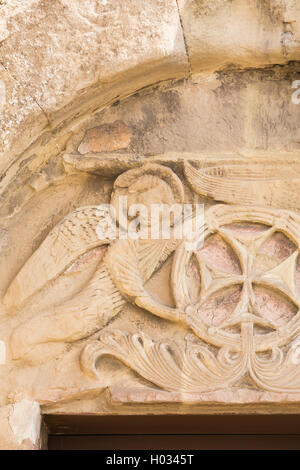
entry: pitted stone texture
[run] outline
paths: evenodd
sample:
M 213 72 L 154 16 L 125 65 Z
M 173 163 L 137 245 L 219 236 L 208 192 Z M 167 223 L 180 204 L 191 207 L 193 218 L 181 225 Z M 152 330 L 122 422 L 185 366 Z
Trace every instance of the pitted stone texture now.
M 8 23 L 10 22 L 10 18 L 17 14 L 26 12 L 26 14 L 32 12 L 32 7 L 40 0 L 26 0 L 26 2 L 19 0 L 0 0 L 0 13 L 1 11 L 0 20 L 0 43 L 9 36 Z
M 260 67 L 277 63 L 284 63 L 290 60 L 298 60 L 300 56 L 300 45 L 297 33 L 297 26 L 300 20 L 300 10 L 299 3 L 294 0 L 278 0 L 249 2 L 248 0 L 217 0 L 213 2 L 209 0 L 179 0 L 178 2 L 192 68 L 192 71 L 215 70 L 226 66 L 251 67 Z
M 28 88 L 28 93 L 37 100 L 46 113 L 51 113 L 68 104 L 78 95 L 91 86 L 107 83 L 134 68 L 139 66 L 139 75 L 145 73 L 149 65 L 161 63 L 161 68 L 154 80 L 160 80 L 186 73 L 187 61 L 179 16 L 175 0 L 157 0 L 150 2 L 135 2 L 125 1 L 121 2 L 97 0 L 54 0 L 50 2 L 39 1 L 27 14 L 17 14 L 11 18 L 7 27 L 9 35 L 1 47 L 0 60 L 15 79 Z M 148 81 L 145 76 L 141 81 Z
M 0 152 L 6 152 L 1 157 L 0 172 L 5 171 L 14 159 L 39 137 L 48 121 L 54 126 L 69 118 L 89 112 L 113 102 L 117 97 L 130 95 L 138 89 L 163 80 L 185 76 L 188 72 L 188 63 L 176 0 L 157 0 L 150 2 L 139 2 L 103 0 L 54 0 L 47 2 L 40 0 L 23 1 L 14 0 L 0 4 L 0 62 L 13 81 L 11 86 L 19 89 L 13 96 L 13 102 L 8 99 L 1 123 L 4 128 L 0 133 Z

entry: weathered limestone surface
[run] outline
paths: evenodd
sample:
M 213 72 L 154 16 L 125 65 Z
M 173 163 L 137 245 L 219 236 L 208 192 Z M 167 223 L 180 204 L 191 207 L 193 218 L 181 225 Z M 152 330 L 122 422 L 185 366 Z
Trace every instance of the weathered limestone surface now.
M 240 67 L 263 67 L 267 65 L 285 63 L 290 60 L 299 60 L 300 52 L 299 32 L 300 12 L 299 2 L 295 0 L 277 0 L 248 2 L 248 0 L 218 0 L 214 1 L 206 0 L 178 0 L 180 12 L 191 64 L 193 71 L 211 71 L 223 67 L 230 67 L 234 65 Z
M 148 2 L 75 0 L 71 2 L 62 0 L 26 2 L 26 8 L 23 1 L 0 4 L 0 14 L 7 18 L 4 37 L 1 43 L 0 62 L 12 78 L 26 95 L 32 106 L 39 106 L 41 117 L 35 115 L 35 121 L 42 120 L 43 124 L 47 115 L 51 126 L 77 113 L 87 112 L 112 102 L 119 95 L 127 95 L 142 87 L 167 79 L 185 75 L 188 70 L 187 59 L 178 12 L 175 0 L 160 0 Z M 16 153 L 11 138 L 16 134 L 17 128 L 6 129 L 6 150 Z M 31 139 L 24 143 L 24 149 L 39 136 L 43 128 L 41 126 L 32 132 Z M 13 104 L 22 110 L 23 104 L 20 98 L 16 96 Z M 23 120 L 21 114 L 18 129 L 22 133 L 21 125 Z M 7 107 L 11 108 L 11 99 L 8 95 Z M 12 126 L 16 126 L 16 121 L 12 120 Z
M 37 1 L 5 0 L 0 4 L 1 37 L 0 62 L 9 74 L 11 84 L 8 88 L 6 103 L 2 110 L 5 122 L 1 134 L 2 143 L 1 168 L 3 172 L 28 145 L 36 140 L 44 129 L 50 130 L 65 120 L 89 112 L 114 101 L 117 97 L 129 95 L 141 88 L 163 80 L 187 76 L 190 62 L 193 72 L 217 70 L 225 66 L 254 67 L 285 63 L 299 58 L 299 6 L 295 0 L 249 2 L 245 0 L 206 2 L 191 1 L 159 0 L 155 2 L 148 2 L 74 1 L 57 0 L 49 2 Z M 15 140 L 16 132 L 21 132 L 24 137 L 21 142 Z M 28 131 L 27 122 L 33 123 Z
M 22 153 L 23 150 L 35 140 L 38 135 L 44 130 L 47 125 L 48 121 L 46 117 L 35 100 L 22 85 L 9 74 L 2 64 L 0 64 L 0 82 L 1 86 L 0 107 L 0 131 L 1 137 L 0 141 L 1 169 L 7 168 L 12 161 L 12 154 Z M 22 140 L 18 137 L 22 134 Z

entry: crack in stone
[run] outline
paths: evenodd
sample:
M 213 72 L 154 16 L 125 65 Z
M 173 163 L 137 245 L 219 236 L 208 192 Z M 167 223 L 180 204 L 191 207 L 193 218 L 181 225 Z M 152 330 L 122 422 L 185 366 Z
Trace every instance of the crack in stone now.
M 282 53 L 284 57 L 288 57 L 289 53 L 289 49 L 295 42 L 295 37 L 294 39 L 295 31 L 294 33 L 293 25 L 294 21 L 283 21 L 283 30 L 281 34 Z
M 13 77 L 8 69 L 0 59 L 0 64 L 6 72 L 10 78 L 16 85 L 22 89 L 24 88 L 23 84 Z M 46 112 L 39 103 L 34 97 L 30 95 L 30 97 L 33 101 L 39 108 L 45 117 L 47 121 L 47 126 L 45 127 L 49 126 L 50 129 L 51 127 L 51 123 L 47 113 Z
M 190 58 L 188 46 L 183 24 L 182 18 L 180 12 L 179 6 L 178 4 L 178 0 L 175 0 L 178 12 L 179 19 L 181 27 L 183 37 L 185 48 L 185 50 L 188 62 L 189 74 L 190 75 L 192 74 L 192 70 Z

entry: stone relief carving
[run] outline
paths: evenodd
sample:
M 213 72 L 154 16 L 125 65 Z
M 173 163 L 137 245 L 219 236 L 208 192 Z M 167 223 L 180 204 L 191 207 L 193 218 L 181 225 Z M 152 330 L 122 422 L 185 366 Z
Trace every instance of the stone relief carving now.
M 266 170 L 265 177 L 272 182 L 277 175 L 268 167 L 256 165 L 248 170 L 244 166 L 225 167 L 221 171 L 213 167 L 204 172 L 186 162 L 185 175 L 190 186 L 198 193 L 234 203 L 238 196 L 244 205 L 230 205 L 218 204 L 205 211 L 204 245 L 198 250 L 187 250 L 184 241 L 174 239 L 160 240 L 99 240 L 97 229 L 99 222 L 110 225 L 112 216 L 108 209 L 100 212 L 98 206 L 83 207 L 66 216 L 49 234 L 44 241 L 19 272 L 7 290 L 4 300 L 8 313 L 16 314 L 33 295 L 69 269 L 90 249 L 103 245 L 103 256 L 93 276 L 76 296 L 25 321 L 14 330 L 10 338 L 10 346 L 14 360 L 23 358 L 39 344 L 50 342 L 63 342 L 72 343 L 85 338 L 87 342 L 81 353 L 80 362 L 83 373 L 98 380 L 101 375 L 97 366 L 99 357 L 108 356 L 116 358 L 149 382 L 164 390 L 191 393 L 221 389 L 239 384 L 246 375 L 257 388 L 277 392 L 300 392 L 300 379 L 297 338 L 300 333 L 300 256 L 300 218 L 296 213 L 264 206 L 281 204 L 274 193 L 269 193 L 267 184 L 257 206 L 253 205 L 262 169 Z M 185 199 L 184 187 L 179 177 L 168 167 L 152 163 L 147 163 L 139 167 L 128 170 L 116 179 L 111 199 L 112 205 L 117 207 L 119 197 L 127 195 L 131 203 L 150 205 L 154 203 L 183 204 Z M 104 328 L 129 302 L 159 320 L 164 319 L 188 330 L 185 341 L 162 337 L 158 341 L 143 331 L 129 332 L 116 329 L 102 332 L 98 338 L 86 339 Z M 146 283 L 161 267 L 172 254 L 170 284 L 175 306 L 165 305 L 147 289 Z M 246 193 L 239 192 L 241 173 L 254 182 Z M 223 194 L 218 179 L 220 175 L 225 178 Z M 298 185 L 296 176 L 290 184 Z M 289 173 L 282 173 L 283 182 Z M 282 181 L 276 179 L 279 190 Z M 227 171 L 233 180 L 226 179 Z M 298 207 L 296 197 L 293 206 Z
M 250 209 L 242 206 L 228 206 L 218 205 L 209 210 L 206 215 L 205 237 L 208 243 L 198 252 L 185 251 L 183 242 L 176 250 L 173 265 L 171 282 L 176 305 L 174 309 L 154 304 L 149 295 L 136 288 L 141 280 L 136 264 L 129 262 L 135 256 L 131 252 L 127 258 L 115 257 L 111 261 L 113 276 L 119 274 L 119 286 L 125 295 L 137 295 L 133 301 L 154 314 L 178 322 L 184 322 L 202 342 L 198 342 L 188 336 L 185 344 L 177 344 L 173 341 L 155 342 L 140 332 L 129 336 L 121 332 L 101 335 L 99 340 L 86 346 L 81 358 L 83 369 L 96 374 L 95 363 L 100 356 L 110 354 L 122 361 L 152 383 L 171 391 L 198 392 L 231 386 L 248 373 L 257 386 L 263 389 L 282 392 L 300 390 L 299 368 L 293 345 L 285 354 L 283 350 L 300 332 L 299 293 L 299 284 L 296 285 L 296 270 L 299 253 L 299 217 L 288 212 L 254 207 Z M 199 265 L 201 289 L 198 301 L 191 303 L 186 273 L 193 256 Z M 215 257 L 214 251 L 218 242 L 222 247 Z M 215 346 L 216 350 L 212 352 L 206 344 Z M 281 247 L 282 237 L 286 244 Z
M 193 190 L 202 195 L 207 196 L 219 201 L 235 204 L 256 205 L 254 204 L 300 210 L 300 195 L 298 190 L 300 181 L 300 164 L 296 161 L 289 161 L 273 164 L 268 161 L 260 160 L 249 163 L 236 162 L 228 160 L 216 162 L 213 166 L 208 166 L 199 169 L 186 162 L 184 166 L 185 175 Z
M 144 292 L 143 285 L 174 249 L 178 241 L 172 240 L 137 240 L 133 249 L 138 258 L 133 257 L 131 245 L 126 239 L 112 243 L 94 275 L 83 290 L 63 304 L 42 312 L 18 326 L 11 336 L 10 343 L 13 359 L 21 358 L 37 344 L 60 341 L 73 342 L 92 334 L 101 328 L 120 311 L 128 299 L 134 296 L 143 298 Z M 50 233 L 44 241 L 19 272 L 7 290 L 3 303 L 12 316 L 36 293 L 49 283 L 68 270 L 77 259 L 86 252 L 100 245 L 109 245 L 111 241 L 110 237 L 100 240 L 97 232 L 100 223 L 109 227 L 112 222 L 110 210 L 95 205 L 78 209 L 67 216 Z M 116 204 L 120 193 L 128 193 L 130 203 L 135 202 L 150 204 L 160 201 L 166 203 L 183 202 L 183 190 L 181 181 L 169 168 L 153 164 L 147 164 L 141 168 L 130 170 L 116 179 L 112 196 L 112 205 Z M 140 283 L 138 278 L 128 280 L 130 287 L 124 292 L 125 279 L 113 271 L 113 266 L 117 259 L 127 259 L 131 265 L 136 261 L 141 277 Z

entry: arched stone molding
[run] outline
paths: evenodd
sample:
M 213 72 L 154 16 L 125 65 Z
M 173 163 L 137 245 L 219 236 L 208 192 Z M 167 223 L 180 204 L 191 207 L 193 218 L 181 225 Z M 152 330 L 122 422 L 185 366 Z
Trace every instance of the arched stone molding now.
M 299 8 L 293 0 L 207 2 L 192 0 L 158 0 L 147 2 L 96 0 L 51 1 L 33 0 L 27 2 L 2 0 L 0 27 L 0 174 L 0 247 L 1 339 L 0 370 L 2 387 L 0 397 L 4 422 L 11 427 L 10 416 L 17 410 L 42 408 L 43 412 L 102 412 L 124 410 L 160 412 L 167 402 L 172 413 L 181 408 L 197 413 L 203 408 L 219 411 L 225 403 L 238 412 L 240 403 L 252 410 L 261 401 L 263 411 L 299 407 L 298 377 L 291 356 L 297 361 L 297 334 L 279 326 L 267 345 L 274 349 L 273 365 L 280 375 L 262 369 L 257 356 L 265 351 L 248 327 L 254 316 L 243 317 L 242 339 L 232 339 L 240 347 L 214 360 L 208 352 L 205 360 L 210 361 L 208 386 L 201 389 L 189 367 L 179 380 L 178 370 L 164 377 L 172 360 L 161 341 L 163 334 L 178 339 L 181 362 L 192 356 L 195 337 L 186 347 L 185 334 L 193 332 L 197 339 L 211 344 L 202 354 L 225 345 L 212 340 L 216 335 L 227 343 L 229 336 L 212 325 L 208 332 L 199 326 L 197 313 L 189 311 L 183 321 L 181 306 L 190 307 L 181 291 L 177 306 L 172 301 L 182 286 L 176 273 L 191 269 L 197 282 L 201 279 L 209 283 L 214 273 L 186 262 L 171 264 L 182 256 L 173 245 L 160 247 L 158 261 L 133 268 L 134 255 L 130 247 L 122 250 L 139 286 L 128 286 L 128 278 L 120 280 L 113 267 L 118 265 L 118 251 L 112 253 L 108 272 L 97 270 L 106 252 L 93 239 L 93 223 L 89 224 L 88 235 L 77 232 L 76 220 L 93 221 L 95 205 L 111 200 L 112 194 L 126 192 L 140 178 L 152 198 L 151 187 L 177 202 L 204 203 L 207 210 L 218 202 L 231 205 L 243 204 L 228 223 L 264 223 L 278 249 L 289 255 L 277 261 L 290 262 L 279 268 L 271 266 L 273 278 L 288 276 L 290 292 L 283 291 L 288 305 L 278 317 L 294 318 L 297 302 L 291 277 L 296 258 L 289 250 L 299 242 L 293 237 L 299 222 L 299 159 L 297 130 L 300 110 L 291 102 L 292 80 L 299 78 Z M 54 329 L 51 314 L 70 313 L 74 296 L 80 308 L 92 305 L 90 291 L 81 295 L 80 287 L 90 282 L 96 271 L 101 279 L 107 275 L 105 287 L 114 300 L 106 309 L 100 325 L 95 328 L 93 312 L 86 323 L 71 315 L 62 316 L 61 328 Z M 74 250 L 59 274 L 54 270 L 64 259 L 65 252 L 54 253 L 56 261 L 49 269 L 47 250 L 41 250 L 44 241 L 52 250 L 51 237 L 75 227 L 75 243 L 83 238 L 87 244 Z M 48 296 L 56 299 L 58 305 L 47 307 L 47 292 L 26 308 L 14 304 L 23 288 L 25 300 L 43 278 L 50 284 L 62 273 L 63 280 Z M 163 296 L 168 308 L 153 300 L 147 292 L 167 279 L 173 269 L 173 290 Z M 151 382 L 151 373 L 137 362 L 146 350 L 150 362 L 155 357 L 168 364 Z M 104 363 L 105 382 L 96 367 L 97 359 L 107 352 L 127 365 Z M 216 377 L 231 362 L 238 369 L 235 377 L 225 375 L 226 390 L 216 386 Z M 115 318 L 116 333 L 99 338 L 98 331 Z M 150 280 L 170 255 L 169 264 L 157 280 Z M 277 193 L 273 191 L 274 166 L 280 174 Z M 240 241 L 228 242 L 235 254 L 242 252 Z M 259 328 L 269 328 L 277 318 L 259 321 Z M 281 357 L 278 348 L 291 347 L 292 354 Z M 136 336 L 136 327 L 145 328 L 145 336 Z M 65 305 L 64 291 L 69 289 L 71 301 Z M 272 245 L 263 255 L 271 262 Z M 272 231 L 273 224 L 283 235 L 276 238 Z M 255 184 L 246 187 L 250 170 Z M 178 381 L 184 382 L 184 390 L 175 391 Z M 86 349 L 82 330 L 91 340 Z M 39 446 L 37 435 L 28 446 Z M 69 339 L 64 329 L 74 327 Z M 42 266 L 41 272 L 30 272 L 36 266 Z M 242 354 L 237 367 L 235 353 Z M 109 380 L 119 374 L 121 381 Z M 120 386 L 122 379 L 128 388 Z

